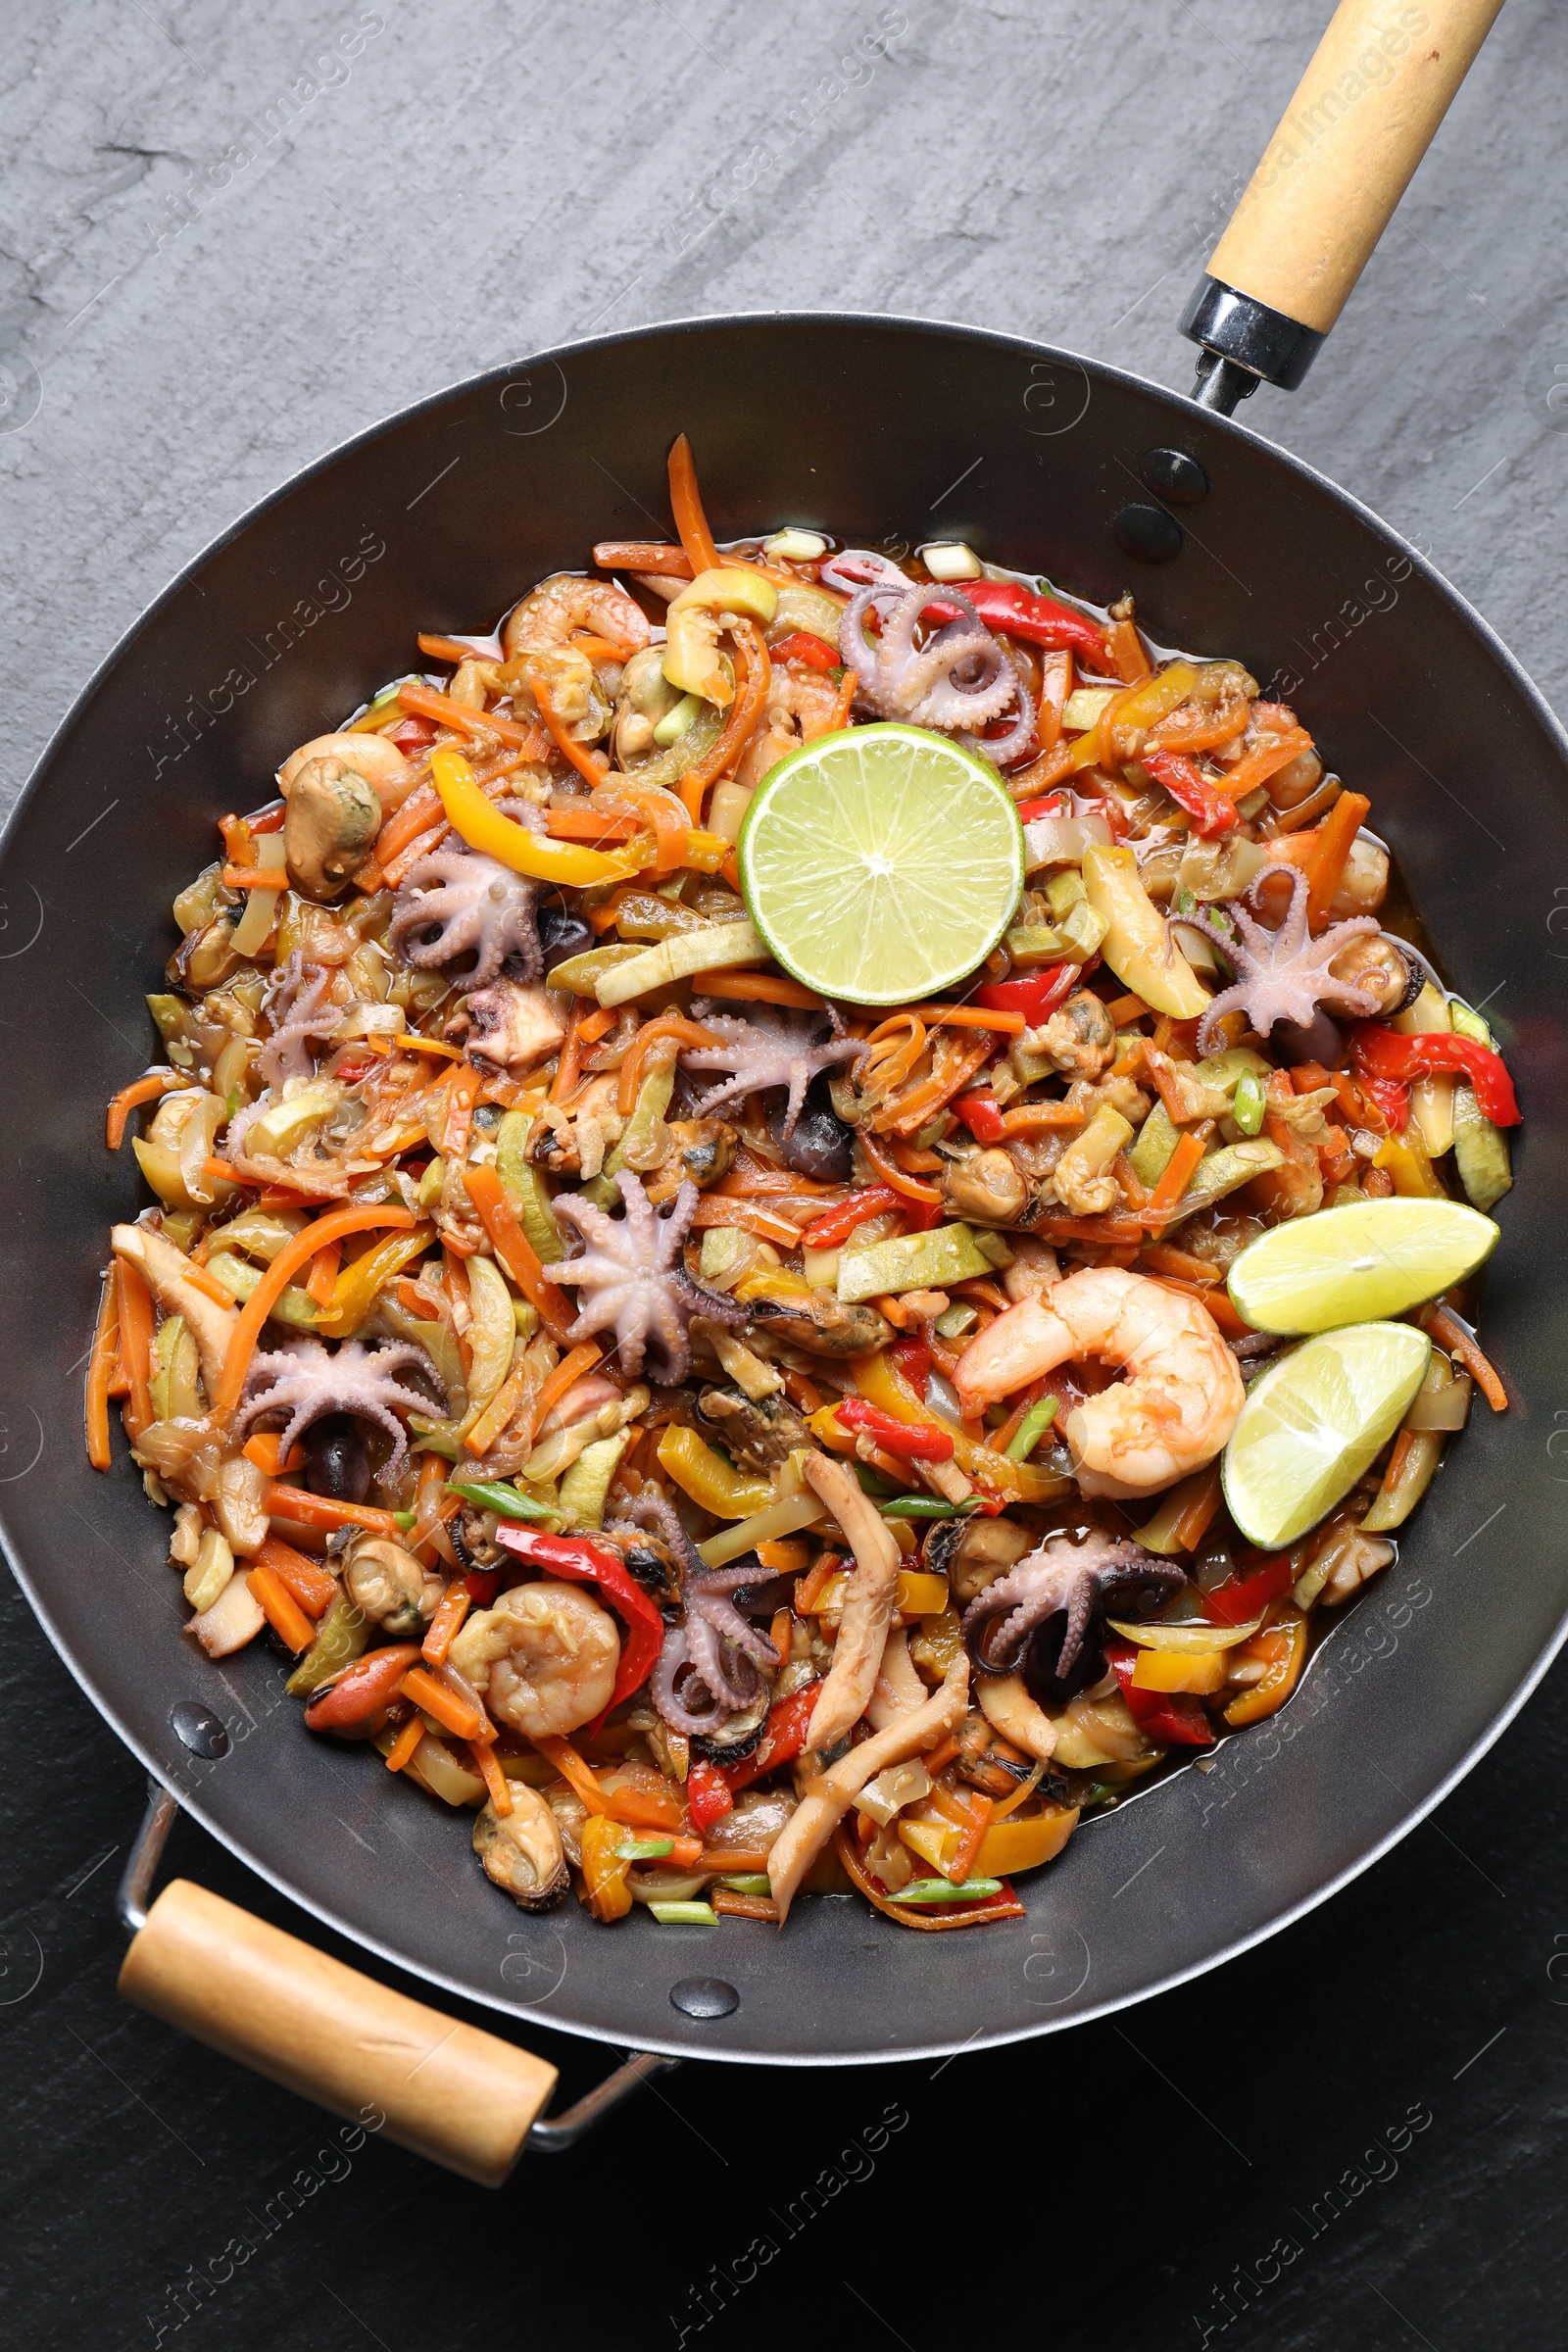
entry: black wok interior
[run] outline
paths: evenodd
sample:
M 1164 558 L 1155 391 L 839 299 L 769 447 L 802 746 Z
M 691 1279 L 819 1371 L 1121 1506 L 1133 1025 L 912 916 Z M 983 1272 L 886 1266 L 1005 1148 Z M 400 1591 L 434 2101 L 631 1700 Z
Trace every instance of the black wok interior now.
M 909 2055 L 1046 2032 L 1210 1966 L 1319 1899 L 1408 1829 L 1506 1721 L 1562 1638 L 1564 1601 L 1558 1430 L 1568 1345 L 1558 1231 L 1568 1121 L 1562 972 L 1568 954 L 1565 741 L 1542 702 L 1474 613 L 1364 511 L 1250 433 L 1126 376 L 1002 336 L 878 319 L 765 317 L 606 340 L 466 385 L 353 445 L 275 497 L 191 570 L 107 664 L 60 732 L 0 851 L 0 1008 L 10 1053 L 0 1207 L 9 1248 L 0 1310 L 0 1520 L 14 1565 L 80 1683 L 134 1749 L 245 1862 L 361 1943 L 498 2008 L 622 2045 L 803 2064 Z M 1334 765 L 1368 794 L 1454 986 L 1487 1007 L 1515 1071 L 1527 1122 L 1487 1285 L 1485 1340 L 1515 1399 L 1502 1419 L 1479 1407 L 1391 1569 L 1329 1639 L 1288 1710 L 1078 1834 L 1058 1864 L 1020 1883 L 1029 1918 L 962 1938 L 899 1932 L 855 1901 L 803 1902 L 782 1937 L 733 1920 L 714 1930 L 595 1926 L 575 1903 L 529 1920 L 481 1877 L 463 1818 L 393 1784 L 374 1757 L 305 1737 L 267 1641 L 218 1667 L 191 1648 L 163 1515 L 145 1499 L 117 1430 L 114 1471 L 95 1476 L 81 1450 L 81 1380 L 109 1224 L 142 1204 L 133 1156 L 104 1150 L 103 1102 L 155 1054 L 143 1001 L 175 939 L 168 902 L 214 851 L 214 817 L 269 799 L 277 760 L 416 661 L 413 632 L 482 629 L 542 573 L 582 564 L 595 538 L 666 534 L 665 451 L 686 429 L 718 538 L 794 520 L 867 539 L 953 537 L 1103 602 L 1130 585 L 1156 640 L 1238 656 L 1295 705 Z M 1129 558 L 1113 533 L 1151 449 L 1195 455 L 1212 485 L 1200 506 L 1181 508 L 1182 552 L 1157 567 Z M 204 1764 L 176 1740 L 170 1710 L 194 1697 L 225 1720 L 230 1753 Z M 740 1992 L 732 2015 L 692 2021 L 669 2003 L 673 1982 L 720 1976 Z

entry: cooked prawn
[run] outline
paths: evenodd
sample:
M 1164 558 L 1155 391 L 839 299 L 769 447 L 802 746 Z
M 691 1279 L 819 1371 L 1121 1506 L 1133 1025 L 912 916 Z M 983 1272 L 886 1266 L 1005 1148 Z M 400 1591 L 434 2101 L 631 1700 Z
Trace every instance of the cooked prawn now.
M 1130 1376 L 1077 1406 L 1067 1415 L 1063 1431 L 1083 1493 L 1109 1496 L 1141 1494 L 1163 1488 L 1208 1463 L 1227 1443 L 1246 1397 L 1240 1370 L 1205 1308 L 1147 1276 L 1109 1267 L 1077 1271 L 1037 1298 L 1025 1298 L 998 1317 L 962 1354 L 954 1377 L 965 1413 L 975 1413 L 1069 1361 L 1091 1357 L 1117 1366 Z
M 601 638 L 616 648 L 621 660 L 649 644 L 650 623 L 638 604 L 616 584 L 561 572 L 531 591 L 509 614 L 502 631 L 503 648 L 509 663 L 522 654 L 568 650 L 574 633 L 581 632 Z
M 452 1665 L 485 1696 L 492 1713 L 510 1728 L 531 1738 L 568 1733 L 600 1715 L 610 1702 L 619 1659 L 620 1640 L 612 1616 L 588 1594 L 563 1582 L 546 1579 L 513 1588 L 500 1596 L 494 1608 L 475 1612 L 462 1629 L 449 1652 Z
M 762 722 L 748 748 L 736 775 L 740 783 L 753 786 L 801 743 L 831 730 L 838 701 L 838 688 L 824 673 L 783 662 L 772 665 Z

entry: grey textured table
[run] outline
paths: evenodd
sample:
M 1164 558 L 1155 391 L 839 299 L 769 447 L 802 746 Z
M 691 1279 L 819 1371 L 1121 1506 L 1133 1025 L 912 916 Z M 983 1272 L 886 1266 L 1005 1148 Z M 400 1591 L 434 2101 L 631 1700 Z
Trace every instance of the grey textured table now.
M 0 1966 L 10 2342 L 37 2351 L 93 2342 L 451 2352 L 494 2341 L 784 2343 L 819 2302 L 832 2331 L 922 2352 L 963 2328 L 1142 2346 L 1399 2347 L 1560 2342 L 1567 2261 L 1556 2217 L 1565 2143 L 1567 1709 L 1561 1671 L 1442 1813 L 1330 1907 L 1216 1977 L 1069 2037 L 955 2063 L 806 2077 L 687 2068 L 574 2159 L 533 2161 L 494 2199 L 373 2143 L 352 2148 L 309 2111 L 117 2004 L 111 1886 L 142 1801 L 137 1771 L 78 1694 L 8 1583 Z M 1171 322 L 1327 15 L 1328 0 L 933 5 L 645 6 L 225 9 L 80 0 L 10 22 L 0 126 L 0 449 L 6 803 L 83 681 L 154 593 L 238 512 L 349 433 L 467 372 L 576 334 L 716 310 L 833 305 L 962 319 L 1040 336 L 1185 385 L 1191 361 Z M 1547 0 L 1512 0 L 1306 389 L 1256 397 L 1246 417 L 1335 474 L 1432 555 L 1568 712 L 1568 635 L 1556 558 L 1568 502 L 1562 52 Z M 290 1910 L 183 1828 L 171 1862 L 286 1925 Z M 577 2090 L 604 2069 L 602 2053 L 540 2037 Z

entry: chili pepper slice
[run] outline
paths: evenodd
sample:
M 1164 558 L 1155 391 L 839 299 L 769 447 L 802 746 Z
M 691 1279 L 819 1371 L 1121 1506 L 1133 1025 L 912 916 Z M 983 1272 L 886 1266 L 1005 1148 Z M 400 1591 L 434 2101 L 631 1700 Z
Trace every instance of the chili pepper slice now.
M 953 1458 L 955 1447 L 952 1434 L 933 1423 L 905 1423 L 858 1397 L 844 1397 L 834 1409 L 840 1426 L 861 1432 L 873 1438 L 886 1451 L 913 1460 L 944 1461 Z
M 1187 1694 L 1145 1691 L 1133 1684 L 1132 1675 L 1139 1651 L 1131 1642 L 1107 1642 L 1103 1651 L 1115 1675 L 1137 1727 L 1151 1739 L 1176 1744 L 1202 1746 L 1213 1745 L 1215 1735 L 1200 1700 Z
M 1149 773 L 1192 818 L 1194 831 L 1202 837 L 1214 836 L 1234 829 L 1239 820 L 1235 803 L 1216 789 L 1190 756 L 1166 749 L 1151 749 L 1139 755 Z
M 958 1116 L 981 1144 L 988 1145 L 1002 1142 L 1006 1133 L 1000 1107 L 993 1094 L 984 1089 L 972 1091 L 957 1098 L 954 1105 Z
M 1049 650 L 1075 652 L 1085 657 L 1098 670 L 1108 672 L 1112 667 L 1105 630 L 1093 618 L 1017 583 L 980 579 L 962 584 L 962 591 L 988 625 Z M 929 618 L 943 616 L 940 602 L 926 608 Z M 958 609 L 955 606 L 945 617 L 958 617 Z
M 814 633 L 797 630 L 768 648 L 772 662 L 793 661 L 803 662 L 819 671 L 840 667 L 840 658 L 837 651 Z
M 627 1631 L 610 1701 L 590 1732 L 595 1737 L 609 1712 L 642 1686 L 660 1655 L 665 1632 L 662 1614 L 616 1554 L 586 1540 L 543 1536 L 528 1528 L 506 1523 L 497 1527 L 496 1542 L 519 1557 L 549 1568 L 557 1575 L 596 1584 L 625 1622 Z
M 1511 1080 L 1500 1056 L 1475 1040 L 1451 1033 L 1428 1033 L 1405 1036 L 1379 1025 L 1368 1024 L 1356 1033 L 1351 1047 L 1357 1076 L 1373 1080 L 1406 1081 L 1416 1077 L 1449 1073 L 1468 1077 L 1474 1089 L 1480 1110 L 1495 1126 L 1519 1124 L 1521 1115 Z
M 987 1010 L 1021 1012 L 1031 1026 L 1039 1027 L 1072 991 L 1082 967 L 1072 962 L 1045 967 L 1027 976 L 984 985 L 973 992 L 970 1002 Z

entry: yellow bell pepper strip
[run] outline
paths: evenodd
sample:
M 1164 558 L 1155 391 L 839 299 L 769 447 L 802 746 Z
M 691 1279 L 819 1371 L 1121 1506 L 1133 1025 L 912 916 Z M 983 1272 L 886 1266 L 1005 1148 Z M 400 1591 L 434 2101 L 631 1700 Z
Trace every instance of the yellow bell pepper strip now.
M 971 1867 L 975 1877 L 998 1879 L 1040 1866 L 1054 1857 L 1066 1843 L 1080 1816 L 1078 1807 L 1052 1807 L 1035 1816 L 995 1822 L 986 1830 Z M 899 1819 L 900 1839 L 939 1871 L 956 1848 L 957 1833 L 938 1822 L 909 1821 Z M 907 1888 L 899 1899 L 910 1900 Z
M 852 1359 L 851 1367 L 859 1396 L 894 1417 L 911 1426 L 940 1422 L 954 1433 L 954 1457 L 961 1470 L 992 1492 L 1009 1500 L 1046 1501 L 1064 1492 L 1066 1481 L 1018 1461 L 963 1435 L 958 1426 L 923 1400 L 883 1351 Z
M 1177 661 L 1155 674 L 1142 679 L 1104 705 L 1096 725 L 1071 747 L 1066 764 L 1069 771 L 1130 756 L 1122 748 L 1136 732 L 1140 736 L 1189 698 L 1199 674 L 1194 664 Z
M 901 1569 L 897 1572 L 894 1600 L 895 1615 L 940 1615 L 948 1605 L 949 1590 L 947 1578 L 929 1572 Z M 830 1575 L 813 1595 L 808 1607 L 798 1603 L 798 1613 L 824 1616 L 841 1612 L 850 1582 L 848 1570 Z M 955 1515 L 950 1506 L 945 1506 L 945 1515 Z
M 595 1917 L 607 1923 L 625 1916 L 632 1908 L 633 1899 L 628 1883 L 630 1860 L 619 1855 L 616 1849 L 623 1840 L 622 1827 L 605 1815 L 590 1815 L 583 1824 L 581 1836 L 582 1868 L 589 1906 Z
M 402 1271 L 430 1248 L 436 1236 L 432 1224 L 422 1224 L 410 1233 L 393 1235 L 342 1269 L 336 1277 L 328 1302 L 317 1316 L 316 1331 L 325 1337 L 342 1338 L 358 1330 L 369 1313 L 378 1294 Z
M 1208 1695 L 1220 1689 L 1226 1682 L 1229 1668 L 1225 1650 L 1211 1649 L 1187 1654 L 1141 1649 L 1133 1665 L 1132 1682 L 1137 1690 Z
M 479 788 L 468 761 L 460 754 L 444 746 L 430 755 L 432 777 L 450 824 L 470 847 L 524 876 L 576 889 L 626 878 L 639 869 L 640 861 L 625 855 L 611 856 L 534 833 L 501 813 Z
M 244 1306 L 230 1336 L 214 1404 L 215 1415 L 226 1422 L 239 1403 L 249 1363 L 270 1310 L 288 1286 L 292 1277 L 321 1250 L 353 1233 L 383 1226 L 409 1230 L 416 1223 L 414 1213 L 403 1207 L 346 1207 L 317 1218 L 289 1240 L 273 1259 Z
M 1403 1137 L 1394 1134 L 1385 1137 L 1374 1155 L 1372 1164 L 1390 1174 L 1396 1193 L 1402 1197 L 1446 1200 L 1448 1196 L 1434 1168 L 1419 1130 L 1413 1124 Z
M 1164 919 L 1143 886 L 1132 848 L 1091 844 L 1085 851 L 1082 875 L 1091 906 L 1106 920 L 1107 930 L 1100 952 L 1116 978 L 1152 1009 L 1179 1021 L 1200 1016 L 1208 1005 L 1208 995 L 1170 939 Z
M 757 1547 L 760 1555 L 760 1546 L 821 1522 L 826 1515 L 819 1498 L 812 1492 L 773 1502 L 754 1516 L 711 1536 L 697 1547 L 706 1567 L 719 1567 Z
M 742 1474 L 729 1465 L 690 1428 L 671 1423 L 662 1430 L 656 1452 L 660 1464 L 692 1500 L 718 1517 L 739 1521 L 762 1512 L 775 1500 L 771 1483 Z
M 720 613 L 733 612 L 766 625 L 773 619 L 778 592 L 760 573 L 734 565 L 702 570 L 672 601 L 666 612 L 667 642 L 662 669 L 667 682 L 721 709 L 727 709 L 736 692 L 719 662 L 716 644 Z
M 1289 1603 L 1276 1603 L 1274 1621 L 1255 1636 L 1241 1655 L 1264 1661 L 1267 1670 L 1261 1681 L 1249 1686 L 1224 1711 L 1225 1721 L 1235 1729 L 1259 1721 L 1276 1712 L 1294 1690 L 1305 1659 L 1307 1622 L 1304 1614 Z

